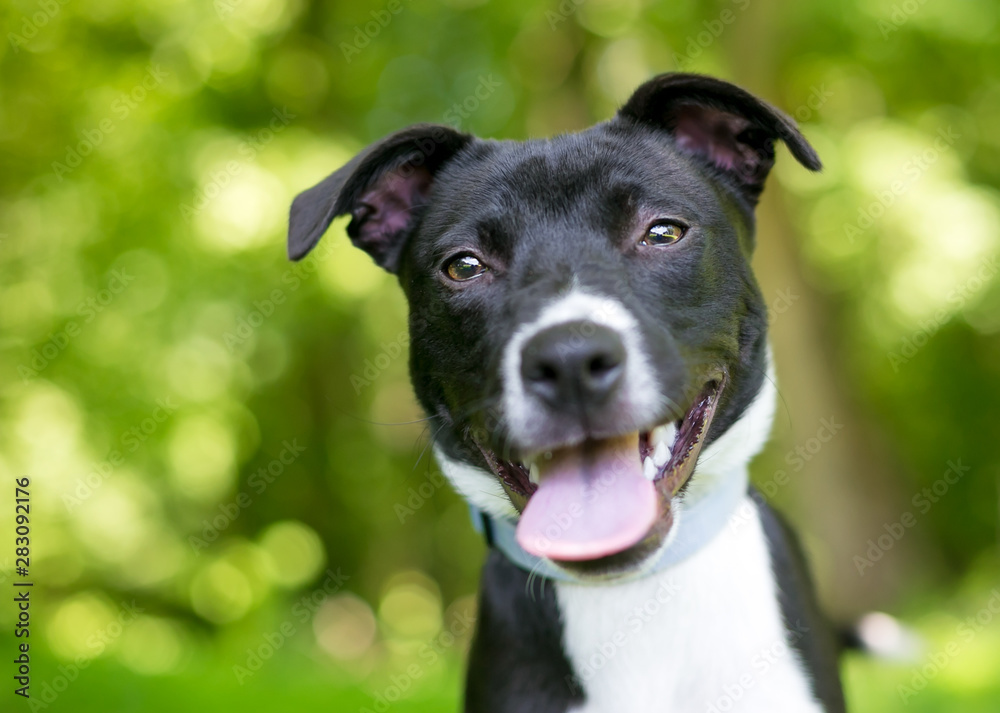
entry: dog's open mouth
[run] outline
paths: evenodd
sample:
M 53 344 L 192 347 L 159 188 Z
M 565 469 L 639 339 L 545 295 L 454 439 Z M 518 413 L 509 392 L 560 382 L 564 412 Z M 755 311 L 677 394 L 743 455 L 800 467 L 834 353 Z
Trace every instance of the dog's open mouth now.
M 534 455 L 522 462 L 504 461 L 480 444 L 480 448 L 494 472 L 514 494 L 526 500 L 516 531 L 518 544 L 529 553 L 555 560 L 582 562 L 613 556 L 638 544 L 655 531 L 663 538 L 672 526 L 671 500 L 690 479 L 716 410 L 725 380 L 721 377 L 707 383 L 683 417 L 646 430 L 602 440 L 593 440 Z

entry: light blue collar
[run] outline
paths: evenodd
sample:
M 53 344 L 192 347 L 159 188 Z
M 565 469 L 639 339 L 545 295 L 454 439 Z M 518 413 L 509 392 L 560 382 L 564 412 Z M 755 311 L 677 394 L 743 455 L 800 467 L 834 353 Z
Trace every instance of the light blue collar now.
M 673 539 L 635 573 L 625 577 L 615 577 L 615 581 L 640 578 L 665 571 L 693 555 L 723 530 L 747 491 L 749 479 L 745 470 L 739 469 L 721 479 L 713 489 L 690 506 L 684 505 L 674 510 Z M 493 518 L 470 504 L 470 513 L 475 529 L 486 537 L 487 543 L 499 550 L 516 565 L 534 575 L 557 581 L 584 584 L 596 584 L 600 581 L 581 579 L 557 566 L 551 560 L 527 553 L 515 540 L 516 521 L 509 518 Z

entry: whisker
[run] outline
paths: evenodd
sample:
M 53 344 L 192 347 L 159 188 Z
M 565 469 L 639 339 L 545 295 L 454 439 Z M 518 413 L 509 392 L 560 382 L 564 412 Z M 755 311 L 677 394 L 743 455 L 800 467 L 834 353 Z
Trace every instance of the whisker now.
M 426 440 L 423 447 L 417 457 L 412 470 L 415 471 L 421 461 L 429 448 L 433 445 L 434 439 L 437 435 L 447 424 L 442 422 L 434 432 Z M 425 430 L 418 439 L 423 437 L 423 435 L 430 429 L 425 429 Z M 430 465 L 430 461 L 428 461 L 428 465 Z

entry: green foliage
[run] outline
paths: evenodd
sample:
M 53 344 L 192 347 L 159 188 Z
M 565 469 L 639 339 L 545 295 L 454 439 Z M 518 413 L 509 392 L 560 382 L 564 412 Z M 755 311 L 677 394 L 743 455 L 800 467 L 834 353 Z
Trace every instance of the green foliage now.
M 109 710 L 103 696 L 115 690 L 114 710 L 289 708 L 361 708 L 412 664 L 422 668 L 398 710 L 439 710 L 457 701 L 464 630 L 483 550 L 461 503 L 430 464 L 426 431 L 406 380 L 405 305 L 392 280 L 348 244 L 339 220 L 315 254 L 295 266 L 285 261 L 284 228 L 291 198 L 338 167 L 369 141 L 416 121 L 437 121 L 502 139 L 571 131 L 608 117 L 637 83 L 660 70 L 706 71 L 740 82 L 795 116 L 824 159 L 826 171 L 813 177 L 782 155 L 769 185 L 760 239 L 765 295 L 773 308 L 779 367 L 806 364 L 841 406 L 813 400 L 860 430 L 879 456 L 864 458 L 847 436 L 813 457 L 777 500 L 823 519 L 824 467 L 834 452 L 879 486 L 847 497 L 880 503 L 890 515 L 913 509 L 919 531 L 877 565 L 892 581 L 891 596 L 878 598 L 872 577 L 848 587 L 853 555 L 882 533 L 839 515 L 837 528 L 806 524 L 807 539 L 848 532 L 838 544 L 812 544 L 821 581 L 841 613 L 880 603 L 914 621 L 933 647 L 949 641 L 949 625 L 985 606 L 995 583 L 1000 372 L 1000 202 L 1000 90 L 997 3 L 715 3 L 591 0 L 308 3 L 304 0 L 116 1 L 19 0 L 8 6 L 0 58 L 0 375 L 0 482 L 32 478 L 35 682 L 53 681 L 61 665 L 92 660 L 54 710 Z M 996 622 L 910 702 L 910 710 L 994 710 L 999 699 Z M 910 672 L 851 659 L 847 680 L 858 711 L 902 708 L 896 688 Z M 795 409 L 757 473 L 767 483 L 814 427 Z M 287 623 L 294 630 L 252 682 L 240 686 L 237 667 Z M 788 252 L 807 292 L 782 293 L 780 260 L 768 239 L 794 233 Z M 953 458 L 973 468 L 922 512 L 911 498 L 935 487 Z M 823 364 L 791 337 L 803 323 L 815 331 Z M 0 531 L 11 542 L 14 514 L 3 508 Z M 2 630 L 11 631 L 14 613 L 1 607 Z

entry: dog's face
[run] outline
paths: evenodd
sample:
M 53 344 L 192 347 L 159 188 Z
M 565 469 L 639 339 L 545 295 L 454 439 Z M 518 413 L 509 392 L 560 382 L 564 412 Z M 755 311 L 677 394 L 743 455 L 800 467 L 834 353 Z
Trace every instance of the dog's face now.
M 434 422 L 435 449 L 446 473 L 474 503 L 492 512 L 518 515 L 517 541 L 525 549 L 584 575 L 627 572 L 661 547 L 673 524 L 672 503 L 688 484 L 702 446 L 726 431 L 748 407 L 765 379 L 766 309 L 749 266 L 754 242 L 753 210 L 774 157 L 773 140 L 783 139 L 801 164 L 818 170 L 819 160 L 788 118 L 733 85 L 696 75 L 674 74 L 656 78 L 640 88 L 614 119 L 582 133 L 520 143 L 483 141 L 441 126 L 416 126 L 382 140 L 294 202 L 290 227 L 290 254 L 297 259 L 309 251 L 336 215 L 351 213 L 350 236 L 382 266 L 397 274 L 410 304 L 411 375 L 418 398 Z

